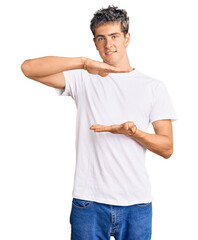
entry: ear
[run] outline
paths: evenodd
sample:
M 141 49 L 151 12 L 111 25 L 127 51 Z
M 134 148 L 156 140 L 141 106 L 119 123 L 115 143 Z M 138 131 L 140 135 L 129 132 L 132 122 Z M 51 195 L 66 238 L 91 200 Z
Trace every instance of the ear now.
M 126 49 L 128 47 L 130 40 L 130 33 L 128 32 L 125 37 L 125 44 L 124 42 Z

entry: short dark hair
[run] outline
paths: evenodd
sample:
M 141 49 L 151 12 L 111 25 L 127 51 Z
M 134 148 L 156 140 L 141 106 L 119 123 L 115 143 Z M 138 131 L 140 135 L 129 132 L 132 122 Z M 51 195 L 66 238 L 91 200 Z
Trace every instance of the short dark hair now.
M 108 8 L 102 8 L 96 11 L 91 21 L 90 22 L 90 28 L 95 38 L 95 28 L 100 25 L 110 22 L 119 22 L 121 25 L 121 30 L 124 34 L 124 38 L 126 35 L 127 32 L 128 34 L 129 26 L 129 18 L 127 15 L 127 11 L 123 9 L 118 9 L 118 7 L 112 5 L 111 7 L 109 4 Z

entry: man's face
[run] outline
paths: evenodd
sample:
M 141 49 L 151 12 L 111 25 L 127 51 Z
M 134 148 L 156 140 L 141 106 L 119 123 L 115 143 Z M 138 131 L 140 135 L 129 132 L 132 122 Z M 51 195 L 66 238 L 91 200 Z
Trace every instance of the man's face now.
M 95 28 L 95 38 L 93 39 L 95 43 L 96 47 L 99 52 L 100 55 L 104 62 L 110 65 L 118 65 L 120 61 L 121 62 L 125 61 L 127 54 L 126 49 L 129 43 L 130 37 L 130 33 L 127 33 L 125 37 L 123 32 L 121 32 L 121 27 L 120 23 L 114 22 L 112 23 L 106 23 Z

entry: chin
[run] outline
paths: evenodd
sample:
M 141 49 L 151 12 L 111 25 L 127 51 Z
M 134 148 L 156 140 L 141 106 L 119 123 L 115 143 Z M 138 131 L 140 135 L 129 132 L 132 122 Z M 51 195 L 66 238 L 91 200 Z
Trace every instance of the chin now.
M 111 60 L 108 60 L 104 59 L 103 61 L 108 64 L 111 65 L 115 64 L 115 61 Z

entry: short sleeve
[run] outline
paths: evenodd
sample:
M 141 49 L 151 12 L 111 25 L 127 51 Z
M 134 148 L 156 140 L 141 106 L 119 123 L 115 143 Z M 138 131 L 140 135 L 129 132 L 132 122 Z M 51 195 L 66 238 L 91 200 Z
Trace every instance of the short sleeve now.
M 79 90 L 82 84 L 82 69 L 75 69 L 73 70 L 68 70 L 63 72 L 63 73 L 65 80 L 65 89 L 63 89 L 55 88 L 56 94 L 59 96 L 70 96 L 75 100 L 77 99 L 78 93 Z
M 158 120 L 167 119 L 171 119 L 172 122 L 178 119 L 173 105 L 172 100 L 164 83 L 160 81 L 153 91 L 153 99 L 150 113 L 149 118 L 150 118 L 149 120 L 151 123 Z

